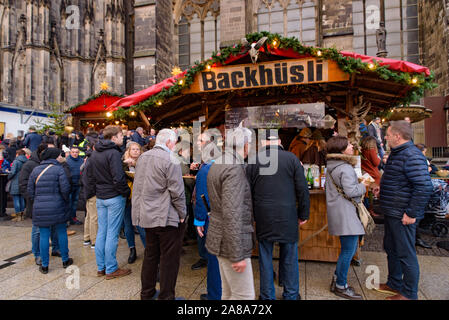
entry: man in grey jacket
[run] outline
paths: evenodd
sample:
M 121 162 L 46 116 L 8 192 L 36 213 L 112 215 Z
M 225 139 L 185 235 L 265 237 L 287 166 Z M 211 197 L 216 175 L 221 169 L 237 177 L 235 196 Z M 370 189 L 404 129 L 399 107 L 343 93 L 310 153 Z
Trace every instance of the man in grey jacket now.
M 180 163 L 172 152 L 177 142 L 177 135 L 173 130 L 163 129 L 157 135 L 155 147 L 141 156 L 137 163 L 132 196 L 132 223 L 146 229 L 146 246 L 142 268 L 141 279 L 142 286 L 141 295 L 141 300 L 155 299 L 157 295 L 156 288 L 158 264 L 160 264 L 160 289 L 159 300 L 175 300 L 175 289 L 179 268 L 183 237 L 185 228 L 186 204 L 183 178 Z
M 231 132 L 226 133 L 226 153 L 217 159 L 210 169 L 207 178 L 207 187 L 211 209 L 208 233 L 206 241 L 206 247 L 209 253 L 218 257 L 222 286 L 222 300 L 254 300 L 255 296 L 254 283 L 251 262 L 251 257 L 253 246 L 252 236 L 253 232 L 252 202 L 250 186 L 245 174 L 244 159 L 248 154 L 249 143 L 251 143 L 251 131 L 245 128 L 238 128 Z

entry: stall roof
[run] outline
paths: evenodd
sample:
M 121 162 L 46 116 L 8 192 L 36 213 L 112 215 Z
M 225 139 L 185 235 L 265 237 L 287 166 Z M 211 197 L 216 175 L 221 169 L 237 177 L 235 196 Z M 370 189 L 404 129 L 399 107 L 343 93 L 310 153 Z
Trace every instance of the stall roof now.
M 103 90 L 98 93 L 92 96 L 83 102 L 76 105 L 69 109 L 66 113 L 71 113 L 72 115 L 89 113 L 93 113 L 106 112 L 108 107 L 109 107 L 114 103 L 123 98 L 124 96 L 119 94 Z
M 405 61 L 367 56 L 355 53 L 326 48 L 304 47 L 296 40 L 266 33 L 255 35 L 248 35 L 246 39 L 253 39 L 253 43 L 261 39 L 263 35 L 268 36 L 267 43 L 258 50 L 258 64 L 270 61 L 286 61 L 294 59 L 317 59 L 333 61 L 348 75 L 343 81 L 314 83 L 255 88 L 247 88 L 208 92 L 200 92 L 190 89 L 194 86 L 198 87 L 199 76 L 208 66 L 224 69 L 233 66 L 251 63 L 250 48 L 239 45 L 224 49 L 210 59 L 197 64 L 184 72 L 113 103 L 107 110 L 116 110 L 119 117 L 124 116 L 124 108 L 143 111 L 156 121 L 169 123 L 189 121 L 206 113 L 218 119 L 223 117 L 222 112 L 227 105 L 232 107 L 289 103 L 302 103 L 322 101 L 332 110 L 337 110 L 344 113 L 347 105 L 348 95 L 355 97 L 363 97 L 363 101 L 371 103 L 373 112 L 385 110 L 415 100 L 423 95 L 425 90 L 433 87 L 433 76 L 428 68 Z M 279 42 L 280 46 L 273 46 L 273 38 Z

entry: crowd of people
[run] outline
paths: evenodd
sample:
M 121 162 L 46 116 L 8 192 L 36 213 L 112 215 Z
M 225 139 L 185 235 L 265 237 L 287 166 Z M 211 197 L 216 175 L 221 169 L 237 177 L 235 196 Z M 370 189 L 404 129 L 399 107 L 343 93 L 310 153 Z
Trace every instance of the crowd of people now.
M 128 264 L 136 261 L 135 234 L 139 234 L 145 248 L 141 276 L 141 299 L 173 300 L 177 298 L 175 293 L 184 236 L 189 223 L 194 225 L 197 231 L 200 260 L 191 268 L 207 267 L 207 292 L 200 297 L 204 300 L 254 300 L 256 296 L 251 258 L 257 240 L 260 276 L 260 300 L 276 300 L 272 262 L 274 242 L 280 245 L 279 281 L 283 289 L 282 297 L 286 300 L 300 300 L 299 287 L 298 241 L 299 227 L 308 221 L 310 208 L 309 193 L 301 156 L 305 154 L 313 162 L 326 163 L 327 169 L 325 186 L 329 234 L 339 237 L 342 249 L 331 282 L 330 290 L 340 297 L 359 300 L 363 298 L 347 282 L 348 271 L 359 242 L 365 231 L 351 200 L 358 202 L 369 191 L 378 199 L 385 221 L 384 244 L 388 261 L 388 282 L 379 285 L 379 292 L 391 293 L 390 300 L 417 299 L 419 268 L 415 247 L 416 227 L 430 198 L 432 187 L 426 156 L 413 144 L 411 125 L 406 121 L 390 122 L 385 138 L 390 151 L 388 156 L 384 156 L 384 143 L 375 138 L 380 134 L 376 128 L 362 140 L 362 168 L 375 182 L 364 179 L 360 182 L 354 169 L 357 162 L 352 145 L 346 137 L 331 132 L 328 140 L 307 128 L 290 145 L 291 152 L 285 150 L 277 131 L 269 130 L 259 138 L 261 143 L 256 154 L 249 156 L 249 150 L 256 141 L 253 132 L 245 128 L 238 128 L 226 133 L 224 146 L 218 145 L 216 137 L 208 131 L 201 134 L 196 142 L 202 156 L 202 162 L 189 165 L 179 162 L 186 150 L 179 148 L 179 137 L 175 130 L 163 129 L 157 135 L 153 129 L 147 137 L 140 127 L 133 133 L 116 126 L 108 126 L 99 133 L 90 130 L 85 137 L 80 133 L 75 133 L 73 144 L 62 135 L 63 144 L 58 144 L 58 139 L 46 141 L 32 130 L 25 140 L 31 151 L 28 161 L 26 149 L 16 149 L 16 158 L 8 161 L 6 149 L 1 157 L 11 180 L 10 191 L 14 198 L 16 217 L 22 217 L 25 207 L 30 207 L 29 216 L 33 218 L 32 244 L 39 270 L 44 274 L 49 272 L 49 239 L 52 244 L 52 255 L 61 256 L 64 268 L 74 262 L 69 256 L 67 225 L 80 223 L 76 214 L 79 199 L 85 201 L 84 244 L 95 249 L 97 276 L 110 280 L 129 275 L 132 271 L 119 266 L 116 257 L 119 235 L 123 227 L 130 253 Z M 192 171 L 197 172 L 193 192 L 186 181 Z M 264 171 L 275 162 L 276 170 L 268 174 Z M 160 290 L 155 289 L 159 280 Z M 13 182 L 17 175 L 17 187 Z

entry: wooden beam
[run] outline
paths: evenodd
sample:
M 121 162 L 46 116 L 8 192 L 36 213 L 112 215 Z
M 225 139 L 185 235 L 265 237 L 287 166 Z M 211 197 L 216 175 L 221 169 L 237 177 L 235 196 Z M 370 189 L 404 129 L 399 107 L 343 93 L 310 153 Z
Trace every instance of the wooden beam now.
M 371 89 L 363 88 L 358 88 L 359 91 L 370 93 L 382 96 L 392 97 L 394 98 L 398 98 L 401 96 L 398 96 L 398 95 L 385 92 L 375 90 Z
M 207 120 L 204 124 L 204 125 L 207 130 L 209 126 L 212 121 L 224 110 L 224 106 L 221 106 L 212 113 L 212 114 Z
M 200 101 L 196 101 L 192 103 L 176 109 L 170 112 L 163 114 L 162 115 L 157 117 L 156 119 L 158 122 L 164 119 L 171 117 L 191 108 L 196 106 L 197 105 L 198 105 L 202 102 Z
M 139 114 L 144 123 L 146 128 L 144 129 L 149 130 L 151 126 L 150 125 L 148 118 L 146 116 L 143 111 L 141 111 L 140 109 Z

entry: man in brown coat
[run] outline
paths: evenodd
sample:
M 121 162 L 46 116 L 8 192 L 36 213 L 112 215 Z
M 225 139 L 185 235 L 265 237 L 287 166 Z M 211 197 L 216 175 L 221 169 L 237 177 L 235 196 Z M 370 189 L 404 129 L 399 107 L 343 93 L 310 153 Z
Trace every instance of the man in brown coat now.
M 146 246 L 142 268 L 141 279 L 142 285 L 141 300 L 155 299 L 157 295 L 156 288 L 158 264 L 160 264 L 160 289 L 159 300 L 175 300 L 175 289 L 179 268 L 183 237 L 185 229 L 186 205 L 184 185 L 180 163 L 175 157 L 173 153 L 177 140 L 177 136 L 173 130 L 163 129 L 157 135 L 155 148 L 142 154 L 137 163 L 132 195 L 132 223 L 146 229 Z
M 218 258 L 222 283 L 222 300 L 254 300 L 255 296 L 251 259 L 253 244 L 252 237 L 253 229 L 252 202 L 250 186 L 245 174 L 244 159 L 248 153 L 248 146 L 251 141 L 251 131 L 245 128 L 237 128 L 231 134 L 227 133 L 226 141 L 227 149 L 224 155 L 216 160 L 209 170 L 207 181 L 207 185 L 211 209 L 210 221 L 206 243 L 207 250 Z

